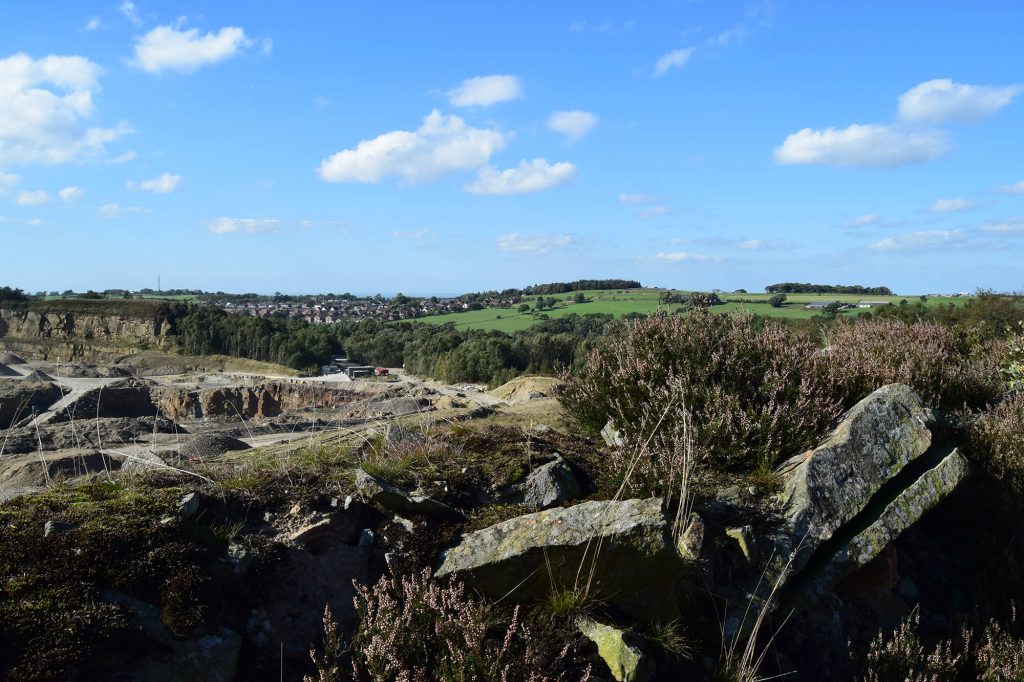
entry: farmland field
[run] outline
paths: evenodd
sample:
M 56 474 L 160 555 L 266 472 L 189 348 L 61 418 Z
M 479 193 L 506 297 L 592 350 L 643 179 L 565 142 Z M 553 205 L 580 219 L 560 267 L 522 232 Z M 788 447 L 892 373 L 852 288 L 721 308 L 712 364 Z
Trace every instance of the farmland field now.
M 658 309 L 662 289 L 635 289 L 631 290 L 614 290 L 584 291 L 586 303 L 573 303 L 575 292 L 545 296 L 559 301 L 556 308 L 540 311 L 551 319 L 570 314 L 584 315 L 604 313 L 620 317 L 629 313 L 650 314 Z M 767 302 L 771 295 L 762 293 L 739 294 L 719 293 L 726 304 L 711 307 L 714 312 L 721 313 L 743 310 L 766 316 L 796 319 L 806 319 L 817 315 L 821 311 L 804 309 L 805 305 L 814 301 L 824 300 L 855 304 L 861 300 L 885 300 L 897 305 L 904 299 L 909 303 L 920 301 L 919 296 L 877 296 L 810 294 L 788 294 L 786 303 L 781 308 L 773 308 Z M 513 332 L 526 329 L 538 321 L 537 313 L 532 310 L 536 296 L 527 296 L 524 301 L 531 306 L 531 312 L 519 313 L 515 308 L 493 308 L 417 318 L 418 322 L 433 324 L 455 323 L 456 328 L 494 330 Z M 951 298 L 929 298 L 925 303 L 930 306 L 948 304 L 961 305 L 969 299 L 965 297 Z M 856 309 L 841 311 L 841 315 L 860 315 L 868 309 Z M 666 306 L 670 310 L 681 308 L 678 304 Z

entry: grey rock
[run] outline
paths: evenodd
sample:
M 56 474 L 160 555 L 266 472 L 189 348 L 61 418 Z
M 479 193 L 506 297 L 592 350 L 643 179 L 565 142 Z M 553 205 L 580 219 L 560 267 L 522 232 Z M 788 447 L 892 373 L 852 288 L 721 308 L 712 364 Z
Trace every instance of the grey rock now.
M 65 522 L 50 520 L 44 525 L 44 537 L 48 537 L 52 535 L 65 533 L 75 528 L 76 524 Z
M 452 518 L 458 518 L 462 515 L 451 507 L 444 503 L 429 497 L 409 493 L 369 474 L 360 468 L 356 473 L 356 486 L 359 492 L 367 499 L 387 509 L 395 512 Z
M 613 422 L 609 420 L 601 430 L 600 434 L 605 443 L 610 447 L 623 447 L 625 443 L 624 437 L 621 432 L 614 428 Z
M 375 538 L 375 532 L 371 529 L 367 528 L 362 530 L 359 537 L 358 545 L 362 547 L 369 547 L 373 545 Z
M 198 494 L 194 492 L 190 492 L 182 497 L 179 502 L 176 514 L 178 517 L 183 519 L 192 517 L 199 511 L 201 504 L 201 500 Z
M 834 553 L 828 563 L 815 573 L 813 582 L 807 591 L 809 596 L 822 592 L 856 569 L 864 566 L 880 554 L 888 545 L 956 488 L 969 474 L 969 466 L 966 459 L 954 448 L 940 460 L 938 464 L 924 473 L 887 505 L 877 519 Z
M 783 479 L 782 503 L 787 531 L 792 548 L 801 547 L 793 560 L 792 571 L 801 569 L 815 549 L 862 510 L 874 494 L 908 464 L 924 453 L 932 443 L 928 425 L 930 417 L 916 393 L 908 385 L 892 384 L 877 390 L 849 410 L 829 437 L 815 449 L 787 461 L 778 471 Z
M 618 501 L 592 501 L 565 508 L 557 508 L 517 517 L 465 535 L 458 545 L 441 553 L 436 576 L 460 575 L 486 595 L 526 601 L 544 597 L 551 589 L 551 576 L 558 587 L 572 587 L 583 576 L 594 575 L 589 590 L 596 598 L 638 619 L 672 619 L 678 617 L 678 608 L 673 596 L 673 583 L 682 564 L 671 539 L 671 523 L 662 507 L 661 498 Z
M 255 558 L 253 550 L 245 543 L 234 540 L 231 540 L 227 547 L 225 559 L 236 575 L 243 575 L 248 572 Z
M 518 503 L 535 510 L 545 509 L 579 497 L 582 492 L 571 468 L 565 459 L 559 455 L 554 460 L 541 466 L 530 473 L 525 480 L 513 486 L 504 497 L 509 502 Z

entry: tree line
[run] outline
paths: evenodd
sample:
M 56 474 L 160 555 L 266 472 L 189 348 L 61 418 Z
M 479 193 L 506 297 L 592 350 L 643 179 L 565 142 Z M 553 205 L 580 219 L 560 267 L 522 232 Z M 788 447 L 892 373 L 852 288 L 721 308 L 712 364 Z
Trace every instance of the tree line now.
M 866 287 L 859 285 L 832 285 L 788 282 L 773 284 L 765 287 L 766 292 L 774 294 L 779 293 L 810 293 L 890 296 L 894 295 L 890 287 Z

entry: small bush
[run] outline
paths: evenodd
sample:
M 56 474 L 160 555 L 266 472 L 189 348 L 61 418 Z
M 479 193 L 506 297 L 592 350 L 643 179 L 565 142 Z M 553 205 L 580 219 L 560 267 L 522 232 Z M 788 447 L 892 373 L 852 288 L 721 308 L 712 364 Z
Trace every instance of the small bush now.
M 960 408 L 964 405 L 981 406 L 999 394 L 1001 390 L 998 374 L 998 347 L 991 342 L 972 342 L 949 327 L 931 322 L 907 322 L 886 318 L 860 321 L 836 325 L 829 334 L 827 351 L 832 359 L 833 378 L 842 394 L 845 404 L 849 406 L 886 384 L 901 383 L 912 386 L 927 404 L 934 407 Z
M 695 458 L 707 460 L 714 469 L 740 471 L 769 468 L 785 455 L 812 446 L 839 412 L 841 404 L 830 382 L 826 361 L 810 338 L 777 322 L 748 315 L 718 315 L 696 309 L 684 316 L 658 316 L 638 321 L 591 352 L 585 367 L 573 375 L 563 376 L 567 384 L 561 399 L 570 419 L 589 432 L 599 431 L 610 418 L 625 433 L 646 439 L 655 427 L 671 439 L 681 426 L 683 401 L 695 424 Z M 639 432 L 641 423 L 651 430 Z
M 1019 496 L 1024 493 L 1024 392 L 1019 391 L 1009 395 L 989 410 L 982 413 L 971 425 L 968 437 L 970 454 L 996 479 L 1008 486 L 1011 492 Z
M 351 673 L 354 680 L 403 681 L 435 680 L 458 682 L 497 680 L 520 680 L 539 681 L 558 678 L 558 672 L 540 660 L 539 649 L 529 628 L 521 621 L 518 608 L 504 614 L 465 593 L 465 587 L 457 581 L 445 586 L 433 580 L 429 568 L 419 573 L 403 577 L 385 576 L 373 587 L 357 586 L 355 603 L 360 623 L 351 643 Z M 337 661 L 327 661 L 329 665 L 337 668 Z

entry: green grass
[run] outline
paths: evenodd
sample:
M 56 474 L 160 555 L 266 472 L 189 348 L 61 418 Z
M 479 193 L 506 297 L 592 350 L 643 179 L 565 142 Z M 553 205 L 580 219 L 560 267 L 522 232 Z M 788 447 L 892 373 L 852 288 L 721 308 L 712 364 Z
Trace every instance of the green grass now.
M 653 289 L 584 291 L 587 303 L 572 303 L 575 292 L 550 296 L 560 301 L 556 308 L 539 311 L 552 319 L 574 313 L 582 316 L 602 313 L 621 317 L 629 313 L 650 314 L 658 309 L 662 290 Z M 920 301 L 918 296 L 883 296 L 804 294 L 790 294 L 782 307 L 774 308 L 767 304 L 770 294 L 742 294 L 720 293 L 720 297 L 728 303 L 711 308 L 716 313 L 727 313 L 741 310 L 771 317 L 798 319 L 807 319 L 819 314 L 820 310 L 807 310 L 803 306 L 818 300 L 833 300 L 855 304 L 861 300 L 885 300 L 897 305 L 904 299 L 910 304 Z M 516 308 L 492 308 L 419 318 L 415 321 L 431 324 L 452 324 L 461 329 L 497 330 L 510 333 L 526 329 L 539 322 L 536 311 L 532 310 L 535 297 L 530 296 L 524 301 L 531 305 L 531 312 L 520 314 Z M 929 298 L 925 304 L 931 306 L 948 304 L 963 305 L 968 298 Z M 847 316 L 860 315 L 869 310 L 857 308 L 840 313 Z M 680 305 L 669 305 L 668 310 L 677 310 Z M 758 302 L 738 302 L 742 299 Z

